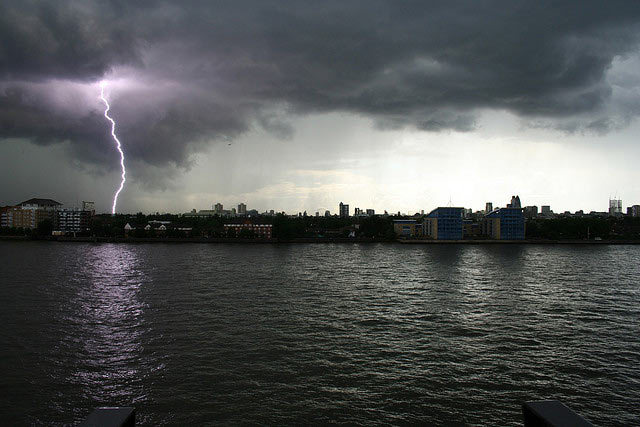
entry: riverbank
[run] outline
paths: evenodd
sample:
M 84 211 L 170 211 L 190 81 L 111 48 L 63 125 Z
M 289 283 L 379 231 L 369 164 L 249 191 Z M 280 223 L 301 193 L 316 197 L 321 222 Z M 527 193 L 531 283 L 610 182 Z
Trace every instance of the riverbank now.
M 572 245 L 640 245 L 640 240 L 553 240 L 537 239 L 515 240 L 420 240 L 398 239 L 397 242 L 404 244 L 425 244 L 429 245 L 434 244 L 455 244 L 478 245 L 514 244 L 553 245 L 559 244 Z
M 232 238 L 182 238 L 160 237 L 145 238 L 127 237 L 77 237 L 55 236 L 44 238 L 36 238 L 29 236 L 0 236 L 0 241 L 40 241 L 63 242 L 94 243 L 199 243 L 264 244 L 326 243 L 397 243 L 413 245 L 502 245 L 506 244 L 515 245 L 529 244 L 534 245 L 640 245 L 640 240 L 552 240 L 538 239 L 516 240 L 435 240 L 401 239 L 390 240 L 377 238 L 299 238 L 286 239 Z

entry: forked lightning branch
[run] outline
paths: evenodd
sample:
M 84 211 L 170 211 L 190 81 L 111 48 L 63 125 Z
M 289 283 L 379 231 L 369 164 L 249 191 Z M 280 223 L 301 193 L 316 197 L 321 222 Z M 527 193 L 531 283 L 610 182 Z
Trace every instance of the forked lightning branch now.
M 106 108 L 104 112 L 105 118 L 111 122 L 111 135 L 114 140 L 116 144 L 116 148 L 120 155 L 120 163 L 122 172 L 121 175 L 121 181 L 119 187 L 114 195 L 112 207 L 112 214 L 115 214 L 116 210 L 116 206 L 118 197 L 123 188 L 126 181 L 126 171 L 124 161 L 124 153 L 120 142 L 116 135 L 115 130 L 115 121 L 109 115 L 110 106 L 104 94 L 105 82 L 100 82 L 101 92 L 100 97 L 104 104 Z

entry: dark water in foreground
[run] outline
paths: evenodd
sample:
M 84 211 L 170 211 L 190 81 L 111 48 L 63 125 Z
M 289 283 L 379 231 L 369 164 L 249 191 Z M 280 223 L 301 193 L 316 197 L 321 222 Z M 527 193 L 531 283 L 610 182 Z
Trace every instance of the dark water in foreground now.
M 640 246 L 411 246 L 375 244 L 357 245 L 133 245 L 0 242 L 0 361 L 2 423 L 6 425 L 68 423 L 82 419 L 96 406 L 135 405 L 141 424 L 263 423 L 270 424 L 321 424 L 331 421 L 368 424 L 460 423 L 501 425 L 521 423 L 520 405 L 525 399 L 558 398 L 596 424 L 640 424 Z

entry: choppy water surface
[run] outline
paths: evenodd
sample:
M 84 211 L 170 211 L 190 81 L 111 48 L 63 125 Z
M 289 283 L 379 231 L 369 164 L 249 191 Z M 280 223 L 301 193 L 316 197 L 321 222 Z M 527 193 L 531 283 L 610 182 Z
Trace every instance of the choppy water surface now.
M 521 423 L 520 404 L 527 399 L 558 398 L 596 424 L 640 424 L 640 246 L 538 246 L 516 245 L 476 246 L 333 245 L 133 245 L 0 242 L 0 297 L 1 410 L 4 424 L 76 423 L 97 406 L 136 406 L 141 424 L 238 423 L 291 424 L 341 422 L 368 424 L 455 423 L 504 425 Z

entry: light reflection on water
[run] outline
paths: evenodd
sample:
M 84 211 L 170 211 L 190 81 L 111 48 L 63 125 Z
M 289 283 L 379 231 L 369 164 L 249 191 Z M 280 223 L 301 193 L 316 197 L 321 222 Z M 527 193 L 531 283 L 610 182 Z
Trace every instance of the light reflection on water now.
M 69 303 L 76 308 L 67 320 L 73 324 L 73 328 L 82 330 L 83 342 L 83 362 L 74 374 L 74 380 L 82 385 L 88 398 L 94 401 L 121 400 L 132 397 L 134 402 L 146 399 L 140 378 L 139 365 L 142 342 L 144 305 L 139 298 L 139 291 L 145 279 L 138 266 L 139 261 L 134 248 L 115 245 L 91 246 L 73 279 L 79 282 L 77 298 Z
M 119 405 L 123 406 L 141 404 L 149 399 L 143 383 L 148 370 L 161 369 L 162 365 L 152 366 L 155 360 L 143 357 L 143 335 L 150 332 L 144 321 L 145 304 L 141 298 L 141 289 L 148 280 L 141 268 L 137 248 L 123 245 L 90 245 L 77 258 L 67 260 L 70 273 L 66 285 L 75 292 L 64 302 L 63 333 L 57 353 L 60 358 L 51 362 L 66 364 L 66 388 L 81 388 L 81 399 L 88 405 L 72 409 L 86 416 L 86 407 Z M 62 393 L 59 401 L 53 403 L 58 410 L 68 412 L 70 408 Z

